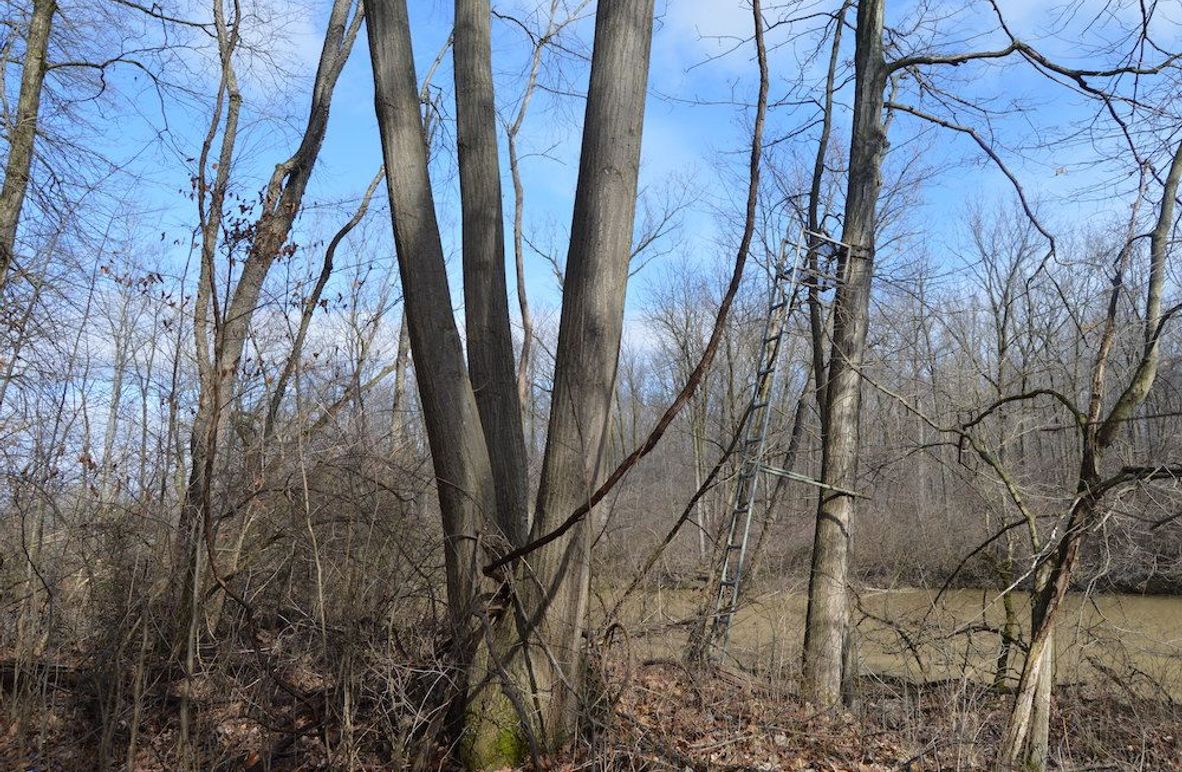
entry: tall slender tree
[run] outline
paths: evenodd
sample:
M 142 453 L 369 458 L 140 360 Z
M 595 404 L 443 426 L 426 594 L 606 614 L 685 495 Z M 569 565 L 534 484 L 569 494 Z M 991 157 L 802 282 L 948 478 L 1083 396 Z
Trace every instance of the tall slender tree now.
M 497 450 L 490 457 L 497 499 L 494 521 L 511 546 L 521 546 L 529 523 L 526 510 L 526 451 L 514 362 L 514 349 L 508 309 L 502 196 L 491 56 L 491 8 L 488 0 L 457 0 L 455 7 L 454 46 L 456 97 L 457 141 L 461 195 L 463 275 L 468 366 L 487 446 Z
M 4 284 L 14 257 L 18 225 L 30 182 L 30 174 L 34 158 L 41 100 L 48 64 L 48 50 L 54 16 L 58 10 L 56 0 L 34 0 L 27 24 L 25 53 L 22 62 L 19 95 L 8 141 L 8 153 L 0 195 L 0 289 Z
M 855 500 L 848 492 L 856 488 L 861 402 L 861 369 L 868 326 L 870 292 L 873 279 L 878 198 L 882 182 L 881 166 L 887 143 L 883 116 L 884 92 L 889 71 L 883 55 L 883 21 L 885 0 L 864 0 L 858 4 L 855 38 L 855 88 L 844 224 L 837 270 L 840 282 L 833 305 L 833 341 L 823 389 L 825 403 L 822 433 L 822 480 L 829 488 L 820 489 L 810 580 L 803 663 L 803 690 L 808 698 L 829 707 L 841 704 L 845 661 L 850 649 L 848 577 L 851 522 Z

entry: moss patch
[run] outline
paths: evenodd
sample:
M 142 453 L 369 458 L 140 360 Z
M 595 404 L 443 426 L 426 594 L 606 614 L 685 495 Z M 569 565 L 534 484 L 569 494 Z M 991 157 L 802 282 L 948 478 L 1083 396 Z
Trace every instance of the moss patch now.
M 490 686 L 481 697 L 473 701 L 468 710 L 464 740 L 461 750 L 461 756 L 466 767 L 475 770 L 489 770 L 520 766 L 529 756 L 529 747 L 516 710 L 509 699 L 495 687 Z

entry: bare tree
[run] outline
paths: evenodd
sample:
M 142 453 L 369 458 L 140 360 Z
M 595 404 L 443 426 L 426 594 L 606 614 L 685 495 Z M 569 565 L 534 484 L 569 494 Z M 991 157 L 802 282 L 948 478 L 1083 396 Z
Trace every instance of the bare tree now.
M 882 50 L 884 0 L 868 0 L 858 5 L 855 39 L 855 96 L 842 244 L 837 270 L 840 281 L 833 307 L 833 342 L 825 377 L 825 423 L 822 430 L 822 481 L 831 488 L 820 490 L 809 593 L 804 652 L 803 693 L 820 704 L 831 707 L 841 704 L 845 660 L 850 650 L 848 597 L 849 533 L 855 498 L 847 493 L 856 487 L 861 390 L 860 373 L 868 325 L 868 314 L 874 262 L 877 213 L 882 161 L 886 146 L 886 131 L 883 121 L 884 90 L 889 72 Z
M 21 69 L 19 96 L 8 142 L 8 153 L 0 196 L 0 290 L 4 286 L 8 271 L 13 261 L 18 226 L 30 179 L 30 173 L 34 157 L 41 97 L 48 65 L 48 49 L 54 15 L 57 11 L 56 0 L 35 0 L 32 4 L 26 32 L 26 46 Z
M 1036 569 L 1036 591 L 1032 611 L 1033 633 L 998 761 L 1005 764 L 1022 763 L 1043 769 L 1049 750 L 1050 701 L 1054 677 L 1054 632 L 1057 613 L 1069 589 L 1082 545 L 1103 514 L 1103 499 L 1115 489 L 1135 481 L 1177 474 L 1173 468 L 1125 466 L 1114 475 L 1105 475 L 1103 464 L 1105 453 L 1152 389 L 1159 369 L 1161 336 L 1179 307 L 1164 308 L 1165 273 L 1175 224 L 1175 205 L 1182 174 L 1182 145 L 1178 145 L 1164 180 L 1156 220 L 1150 235 L 1149 276 L 1144 307 L 1142 353 L 1115 402 L 1104 411 L 1107 376 L 1115 338 L 1120 296 L 1135 247 L 1135 236 L 1130 234 L 1118 254 L 1101 340 L 1091 370 L 1091 386 L 1086 411 L 1071 408 L 1080 433 L 1081 453 L 1075 497 L 1061 537 L 1049 546 Z M 1130 221 L 1136 223 L 1136 207 Z
M 194 310 L 194 329 L 200 385 L 197 412 L 192 425 L 189 446 L 189 475 L 176 540 L 177 567 L 173 595 L 178 613 L 172 643 L 175 654 L 183 657 L 186 672 L 193 672 L 206 571 L 224 592 L 230 592 L 212 561 L 215 553 L 213 482 L 219 444 L 228 427 L 240 365 L 264 282 L 274 261 L 283 255 L 325 136 L 333 91 L 361 26 L 361 7 L 352 0 L 334 0 L 312 89 L 310 110 L 299 145 L 289 158 L 277 164 L 263 193 L 261 211 L 246 233 L 249 243 L 238 279 L 224 307 L 219 309 L 215 259 L 223 231 L 224 210 L 237 141 L 242 101 L 234 58 L 240 39 L 241 16 L 227 16 L 223 0 L 215 0 L 214 11 L 220 68 L 219 88 L 213 116 L 201 150 L 195 185 L 200 219 L 200 275 Z M 221 137 L 216 163 L 209 160 L 216 137 Z M 188 729 L 186 712 L 182 710 L 182 745 Z M 207 179 L 208 169 L 214 170 L 212 181 Z
M 841 702 L 844 686 L 846 699 L 852 699 L 854 642 L 849 633 L 849 574 L 850 532 L 855 506 L 854 496 L 859 456 L 862 376 L 880 216 L 883 161 L 888 147 L 888 134 L 894 114 L 903 111 L 946 129 L 968 134 L 1014 186 L 1030 220 L 1046 236 L 1018 182 L 994 148 L 974 130 L 905 105 L 894 98 L 901 82 L 908 78 L 918 81 L 921 94 L 935 88 L 922 68 L 959 65 L 980 60 L 1001 59 L 1031 50 L 1013 38 L 1000 49 L 947 54 L 909 53 L 887 58 L 887 38 L 896 39 L 884 26 L 885 0 L 859 3 L 855 29 L 853 117 L 844 215 L 837 267 L 838 288 L 832 305 L 832 346 L 819 391 L 825 396 L 822 412 L 822 482 L 831 488 L 820 490 L 817 512 L 803 658 L 803 692 L 816 703 L 835 709 Z M 815 318 L 812 324 L 814 341 L 823 331 Z M 889 86 L 892 98 L 885 98 Z
M 519 564 L 508 614 L 474 607 L 476 543 L 488 537 L 488 523 L 500 522 L 490 456 L 503 453 L 504 434 L 478 433 L 478 408 L 454 323 L 427 168 L 422 127 L 414 92 L 414 70 L 405 2 L 387 2 L 372 9 L 368 27 L 396 242 L 407 302 L 407 320 L 448 541 L 449 596 L 458 639 L 467 640 L 473 613 L 485 629 L 470 688 L 465 755 L 475 767 L 516 762 L 531 747 L 555 748 L 571 735 L 580 692 L 583 629 L 589 580 L 586 537 L 578 528 Z M 556 365 L 549 432 L 532 532 L 541 534 L 586 500 L 598 482 L 614 387 L 628 273 L 653 13 L 652 0 L 613 0 L 599 5 Z M 488 66 L 487 36 L 471 32 L 458 56 L 476 69 Z M 480 4 L 457 3 L 457 16 L 477 26 Z M 488 110 L 470 117 L 492 121 L 491 102 Z M 505 293 L 504 280 L 489 292 Z

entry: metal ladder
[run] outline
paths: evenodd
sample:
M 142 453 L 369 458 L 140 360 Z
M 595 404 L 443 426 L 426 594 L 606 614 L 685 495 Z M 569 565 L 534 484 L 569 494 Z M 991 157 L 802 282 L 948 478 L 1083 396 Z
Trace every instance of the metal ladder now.
M 760 473 L 766 470 L 763 458 L 778 376 L 780 354 L 801 279 L 803 253 L 800 245 L 795 243 L 791 266 L 787 265 L 786 253 L 775 268 L 753 392 L 746 412 L 744 436 L 739 447 L 741 456 L 726 544 L 719 573 L 718 591 L 711 629 L 712 660 L 721 661 L 728 645 L 731 623 L 739 602 L 741 581 L 755 507 Z
M 731 626 L 739 604 L 740 586 L 757 498 L 756 493 L 760 473 L 783 477 L 821 489 L 859 498 L 866 498 L 857 492 L 828 484 L 800 473 L 766 464 L 763 460 L 778 372 L 780 350 L 806 267 L 804 263 L 806 253 L 801 243 L 795 243 L 792 264 L 787 266 L 787 255 L 783 252 L 775 271 L 755 384 L 742 429 L 745 433 L 740 449 L 741 459 L 726 544 L 719 572 L 718 590 L 708 643 L 712 660 L 717 663 L 725 657 Z M 814 239 L 835 252 L 849 249 L 848 245 L 824 234 L 804 230 L 799 242 Z M 818 273 L 813 276 L 814 280 L 840 281 L 839 277 Z

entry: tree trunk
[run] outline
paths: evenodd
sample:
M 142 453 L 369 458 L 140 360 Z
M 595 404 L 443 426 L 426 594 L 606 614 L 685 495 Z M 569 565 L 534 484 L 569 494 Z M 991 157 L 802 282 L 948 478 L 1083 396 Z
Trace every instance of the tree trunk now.
M 28 188 L 32 163 L 34 156 L 40 103 L 47 66 L 47 53 L 53 17 L 57 10 L 56 0 L 33 0 L 26 40 L 26 50 L 22 65 L 20 86 L 14 124 L 11 131 L 3 186 L 0 190 L 0 289 L 4 286 L 14 256 L 17 228 Z
M 875 245 L 876 209 L 881 182 L 881 164 L 886 145 L 882 114 L 886 71 L 882 51 L 884 0 L 866 0 L 858 6 L 855 61 L 856 86 L 843 240 L 844 244 L 837 271 L 841 280 L 834 302 L 833 344 L 827 371 L 826 407 L 822 441 L 822 480 L 831 487 L 847 490 L 854 489 L 858 452 L 861 386 L 860 373 L 866 338 Z M 815 535 L 803 659 L 803 694 L 823 708 L 838 708 L 842 703 L 843 653 L 851 650 L 845 639 L 849 632 L 848 588 L 849 530 L 854 507 L 853 497 L 827 489 L 820 492 Z
M 458 639 L 466 629 L 477 580 L 477 543 L 484 514 L 495 510 L 496 500 L 490 461 L 473 390 L 468 377 L 459 330 L 456 325 L 427 166 L 427 148 L 420 115 L 418 93 L 405 0 L 371 3 L 367 8 L 367 28 L 375 85 L 375 100 L 411 350 L 436 478 L 445 538 L 445 556 L 449 609 Z
M 462 244 L 468 369 L 492 466 L 497 502 L 493 520 L 510 547 L 522 546 L 527 532 L 527 471 L 521 407 L 514 364 L 514 348 L 509 318 L 505 262 L 504 226 L 491 57 L 491 10 L 489 0 L 455 0 L 454 52 L 457 119 L 457 140 L 462 212 Z
M 1080 543 L 1069 533 L 1060 546 L 1068 550 L 1053 557 L 1057 568 L 1044 567 L 1035 578 L 1035 591 L 1032 595 L 1032 636 L 998 759 L 999 767 L 1021 766 L 1031 770 L 1045 770 L 1049 751 L 1049 723 L 1054 681 L 1054 637 L 1055 615 L 1067 589 L 1067 583 L 1077 551 L 1069 545 Z M 1072 513 L 1069 530 L 1081 520 L 1090 519 L 1091 500 L 1085 497 Z
M 631 249 L 653 17 L 653 0 L 601 0 L 597 9 L 594 46 L 558 340 L 550 418 L 532 535 L 544 535 L 590 497 L 599 483 L 614 394 Z M 487 668 L 500 670 L 500 683 L 490 683 L 469 712 L 468 762 L 474 767 L 496 767 L 520 763 L 530 745 L 547 752 L 557 749 L 574 735 L 581 694 L 584 628 L 589 588 L 589 545 L 586 522 L 582 522 L 519 563 L 515 582 L 519 636 L 507 650 L 489 652 Z

